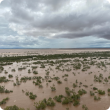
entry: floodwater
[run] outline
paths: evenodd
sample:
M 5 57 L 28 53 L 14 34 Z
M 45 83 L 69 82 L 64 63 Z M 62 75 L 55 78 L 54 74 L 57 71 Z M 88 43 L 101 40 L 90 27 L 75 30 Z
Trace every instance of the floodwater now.
M 0 56 L 20 56 L 35 55 L 39 55 L 54 54 L 58 54 L 69 53 L 73 53 L 88 52 L 95 52 L 106 51 L 110 51 L 110 49 L 101 49 L 100 48 L 98 49 L 99 48 L 95 49 L 90 48 L 92 49 L 0 49 Z
M 65 105 L 63 105 L 60 103 L 54 102 L 56 103 L 55 107 L 50 108 L 48 107 L 47 106 L 45 110 L 66 110 L 66 108 L 69 108 L 69 110 L 82 110 L 82 105 L 86 105 L 87 106 L 89 110 L 105 110 L 109 108 L 110 104 L 110 96 L 108 96 L 108 92 L 107 91 L 109 87 L 110 89 L 110 81 L 104 84 L 103 83 L 104 81 L 100 83 L 98 82 L 94 82 L 94 75 L 98 75 L 97 76 L 101 73 L 101 75 L 102 73 L 104 78 L 109 76 L 110 74 L 110 69 L 109 65 L 106 65 L 107 68 L 101 67 L 103 68 L 97 68 L 96 65 L 91 65 L 91 68 L 86 71 L 82 72 L 82 70 L 81 72 L 82 66 L 80 70 L 74 70 L 72 65 L 70 64 L 75 62 L 72 61 L 75 59 L 71 59 L 71 61 L 66 63 L 63 63 L 63 69 L 67 69 L 68 67 L 72 69 L 70 72 L 66 71 L 56 70 L 55 67 L 59 64 L 54 64 L 54 66 L 51 66 L 47 64 L 44 64 L 47 66 L 44 68 L 40 68 L 40 64 L 34 65 L 32 64 L 34 61 L 25 62 L 28 64 L 26 65 L 21 64 L 24 62 L 16 63 L 16 62 L 11 65 L 5 66 L 4 65 L 4 70 L 9 71 L 8 72 L 6 75 L 4 72 L 0 73 L 0 77 L 2 76 L 6 76 L 8 79 L 8 75 L 10 74 L 14 75 L 12 76 L 14 77 L 9 79 L 13 81 L 10 81 L 6 83 L 0 83 L 0 85 L 5 86 L 5 88 L 9 90 L 13 90 L 13 93 L 7 93 L 9 94 L 4 93 L 0 94 L 0 101 L 5 98 L 8 97 L 9 97 L 9 101 L 6 101 L 8 102 L 0 107 L 4 108 L 7 106 L 17 105 L 19 107 L 26 108 L 24 109 L 30 108 L 30 110 L 36 110 L 35 105 L 34 107 L 34 102 L 38 102 L 44 99 L 44 98 L 48 99 L 50 97 L 52 98 L 57 95 L 63 95 L 67 96 L 65 92 L 65 87 L 69 87 L 72 91 L 72 89 L 77 92 L 79 89 L 83 89 L 87 91 L 87 94 L 82 95 L 80 101 L 80 105 L 76 107 L 73 106 L 73 103 Z M 19 79 L 24 76 L 40 76 L 44 78 L 46 75 L 46 70 L 50 67 L 53 69 L 51 70 L 50 71 L 49 76 L 54 77 L 54 76 L 58 76 L 62 82 L 62 84 L 58 84 L 56 80 L 52 80 L 52 82 L 48 82 L 48 85 L 46 85 L 46 80 L 42 81 L 43 88 L 39 88 L 39 87 L 34 85 L 33 82 L 33 80 L 28 80 L 27 82 L 23 82 L 18 86 L 13 86 L 13 82 L 17 81 L 15 77 L 18 75 Z M 105 95 L 97 95 L 99 94 L 95 93 L 96 96 L 100 96 L 101 100 L 97 101 L 94 100 L 94 96 L 90 96 L 90 90 L 93 91 L 92 87 L 96 87 L 101 90 L 105 90 Z M 22 90 L 32 92 L 37 95 L 37 98 L 34 100 L 32 100 L 22 92 Z M 73 88 L 73 83 L 75 83 L 76 79 L 77 79 L 78 82 L 82 82 L 82 85 L 88 85 L 88 88 L 85 88 L 84 86 Z M 33 75 L 31 66 L 38 66 L 37 70 L 36 68 L 35 70 L 39 72 L 38 73 L 37 75 Z M 56 91 L 52 92 L 50 86 L 54 86 L 52 85 L 54 84 L 56 88 Z M 20 71 L 18 71 L 18 68 L 22 66 L 22 67 L 25 66 L 26 68 L 27 69 Z M 64 78 L 62 77 L 64 74 L 68 74 L 67 81 L 64 81 Z M 52 52 L 58 51 L 59 52 L 57 53 L 62 53 L 63 50 L 59 51 L 60 50 L 49 50 Z M 11 51 L 8 51 L 0 50 L 1 53 L 7 53 Z M 96 59 L 93 60 L 98 62 L 103 61 L 105 62 L 105 59 L 99 61 Z M 21 52 L 21 50 L 17 50 L 15 53 L 17 53 Z M 39 51 L 41 52 L 41 50 L 36 50 L 38 51 L 36 52 L 35 50 L 33 51 L 37 53 Z M 14 72 L 10 71 L 13 69 L 17 70 Z M 29 51 L 31 50 L 26 50 L 22 52 L 25 53 L 27 52 L 25 51 Z M 73 52 L 75 50 L 70 50 L 69 53 Z M 31 71 L 31 73 L 28 73 L 29 68 Z M 109 59 L 106 59 L 106 62 L 109 62 Z M 42 51 L 42 53 L 46 53 L 43 50 Z M 48 53 L 50 51 L 44 50 Z M 76 75 L 74 77 L 73 71 Z M 12 52 L 14 53 L 14 50 L 10 52 Z M 89 74 L 87 74 L 91 72 L 93 73 Z M 89 86 L 92 84 L 93 84 L 93 86 Z M 84 59 L 80 59 L 78 60 L 82 60 Z M 67 49 L 66 52 L 68 52 Z

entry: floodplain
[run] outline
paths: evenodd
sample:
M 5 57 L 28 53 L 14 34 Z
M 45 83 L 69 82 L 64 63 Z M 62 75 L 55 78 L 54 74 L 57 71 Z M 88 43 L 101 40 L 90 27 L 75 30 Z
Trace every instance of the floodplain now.
M 0 106 L 5 110 L 14 110 L 15 107 L 16 109 L 17 110 L 42 110 L 40 109 L 49 110 L 105 110 L 109 108 L 110 104 L 110 51 L 108 50 L 99 50 L 101 51 L 93 50 L 85 50 L 87 51 L 83 50 L 82 51 L 78 50 L 52 50 L 52 49 L 47 51 L 43 49 L 41 54 L 39 50 L 34 50 L 34 52 L 25 52 L 21 54 L 16 53 L 12 54 L 8 52 L 5 52 L 5 54 L 1 53 L 0 62 Z

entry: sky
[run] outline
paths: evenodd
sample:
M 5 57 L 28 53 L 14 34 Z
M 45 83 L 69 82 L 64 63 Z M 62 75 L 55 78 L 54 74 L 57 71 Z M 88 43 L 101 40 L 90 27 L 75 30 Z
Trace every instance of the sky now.
M 0 48 L 95 48 L 104 47 L 102 48 L 110 47 L 110 0 L 0 0 Z

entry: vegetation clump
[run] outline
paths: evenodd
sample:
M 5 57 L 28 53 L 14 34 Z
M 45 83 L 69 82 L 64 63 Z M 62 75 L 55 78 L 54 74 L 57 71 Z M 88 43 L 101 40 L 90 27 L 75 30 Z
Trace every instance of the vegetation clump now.
M 44 109 L 47 107 L 45 106 L 50 106 L 51 107 L 55 106 L 55 103 L 52 98 L 47 99 L 49 100 L 43 99 L 42 101 L 36 102 L 35 101 L 34 106 L 38 109 L 36 110 Z
M 6 104 L 6 101 L 10 99 L 8 97 L 4 99 L 0 102 L 0 105 Z
M 108 92 L 110 92 L 110 89 L 108 87 Z
M 94 96 L 94 100 L 98 100 L 97 101 L 101 99 L 100 97 Z
M 0 74 L 4 69 L 4 67 L 0 66 Z
M 56 89 L 53 85 L 53 87 L 50 87 L 52 91 L 56 91 Z
M 77 86 L 77 84 L 73 83 L 73 88 L 76 88 Z
M 91 90 L 90 92 L 90 95 L 93 96 L 94 96 L 94 94 Z
M 28 96 L 30 97 L 28 98 L 35 100 L 37 96 L 38 95 L 35 95 L 31 92 L 26 92 L 25 95 Z M 25 92 L 23 89 L 22 92 Z
M 64 97 L 63 101 L 62 99 L 62 104 L 69 104 L 72 100 L 72 99 L 68 97 Z
M 4 82 L 8 82 L 9 80 L 5 78 L 7 77 L 4 76 L 2 77 L 0 77 L 0 83 Z
M 59 80 L 58 79 L 57 83 L 60 84 L 63 82 Z
M 11 90 L 4 89 L 6 88 L 3 86 L 0 86 L 0 93 L 7 93 L 14 92 Z
M 83 89 L 82 89 L 78 91 L 78 94 L 81 95 L 88 93 Z
M 98 89 L 98 93 L 101 95 L 104 95 L 105 93 L 105 91 L 99 90 Z
M 38 74 L 38 72 L 37 71 L 33 71 L 33 74 Z
M 93 90 L 98 90 L 98 88 L 94 87 L 93 86 Z
M 10 74 L 9 73 L 8 77 L 11 78 L 14 76 Z
M 84 110 L 88 110 L 88 107 L 86 105 L 82 105 L 82 107 Z
M 8 106 L 3 110 L 26 110 L 24 108 L 20 108 L 15 105 L 13 106 Z M 29 110 L 28 108 L 27 110 Z
M 13 69 L 10 71 L 15 72 L 15 69 Z
M 65 96 L 62 95 L 58 95 L 60 96 L 55 96 L 54 99 L 58 102 L 62 102 L 62 98 Z

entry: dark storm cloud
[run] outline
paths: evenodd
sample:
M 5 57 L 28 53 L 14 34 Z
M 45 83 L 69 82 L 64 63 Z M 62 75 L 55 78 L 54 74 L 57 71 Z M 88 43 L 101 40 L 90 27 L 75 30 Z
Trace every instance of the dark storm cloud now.
M 107 3 L 107 0 L 68 0 L 22 0 L 10 0 L 7 2 L 4 0 L 2 3 L 2 8 L 6 7 L 10 9 L 4 13 L 4 15 L 9 22 L 10 28 L 19 33 L 20 34 L 30 36 L 38 37 L 40 36 L 47 37 L 52 38 L 50 37 L 59 38 L 72 38 L 70 39 L 77 38 L 91 36 L 99 37 L 101 38 L 110 39 L 110 5 L 108 1 Z

